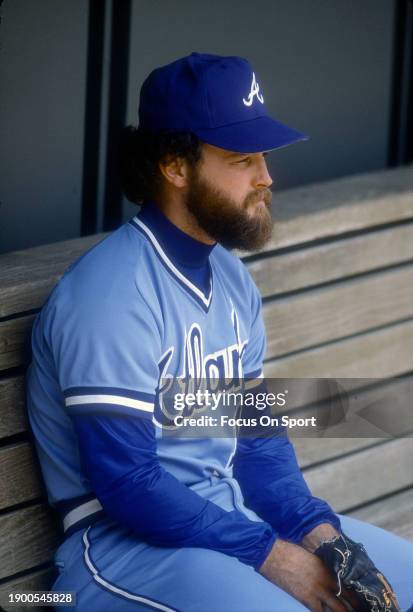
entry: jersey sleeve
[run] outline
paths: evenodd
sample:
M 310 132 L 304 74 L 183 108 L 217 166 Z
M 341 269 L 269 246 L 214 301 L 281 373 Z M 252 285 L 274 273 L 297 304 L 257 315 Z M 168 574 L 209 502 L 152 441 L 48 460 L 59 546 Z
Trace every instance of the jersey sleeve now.
M 161 354 L 161 338 L 162 330 L 151 310 L 133 285 L 130 290 L 122 292 L 122 287 L 111 286 L 107 293 L 103 292 L 98 297 L 80 294 L 76 301 L 76 288 L 71 291 L 70 300 L 65 299 L 66 293 L 58 301 L 55 313 L 49 313 L 50 328 L 49 335 L 60 385 L 63 392 L 66 408 L 69 414 L 106 413 L 137 415 L 151 419 L 154 410 L 155 394 L 159 376 L 158 365 Z

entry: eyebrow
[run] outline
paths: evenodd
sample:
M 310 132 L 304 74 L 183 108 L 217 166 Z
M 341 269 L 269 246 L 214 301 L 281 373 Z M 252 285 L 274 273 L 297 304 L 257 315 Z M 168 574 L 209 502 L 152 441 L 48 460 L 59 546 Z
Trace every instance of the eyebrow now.
M 226 153 L 225 156 L 226 159 L 232 159 L 230 158 L 240 157 L 248 155 L 249 154 L 243 153 L 239 153 L 233 152 L 235 153 Z
M 233 152 L 235 153 L 227 153 L 225 156 L 226 159 L 230 159 L 240 157 L 245 157 L 250 155 L 254 155 L 257 153 L 246 153 L 238 152 L 240 153 Z M 261 153 L 265 156 L 268 154 L 268 151 L 265 151 Z

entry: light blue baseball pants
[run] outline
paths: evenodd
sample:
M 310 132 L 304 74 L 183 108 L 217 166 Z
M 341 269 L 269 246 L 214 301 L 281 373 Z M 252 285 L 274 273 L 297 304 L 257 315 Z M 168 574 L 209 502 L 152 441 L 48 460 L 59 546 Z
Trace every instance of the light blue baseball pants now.
M 191 548 L 178 549 L 155 547 L 142 543 L 131 531 L 119 527 L 108 519 L 103 519 L 91 527 L 72 534 L 58 549 L 55 559 L 60 572 L 52 590 L 77 591 L 77 607 L 70 609 L 90 612 L 141 611 L 152 610 L 190 612 L 297 612 L 306 609 L 299 602 L 271 583 L 250 567 L 229 556 L 210 550 Z M 353 539 L 363 543 L 373 561 L 391 583 L 398 597 L 402 610 L 406 610 L 413 602 L 413 543 L 372 525 L 340 515 L 343 531 Z

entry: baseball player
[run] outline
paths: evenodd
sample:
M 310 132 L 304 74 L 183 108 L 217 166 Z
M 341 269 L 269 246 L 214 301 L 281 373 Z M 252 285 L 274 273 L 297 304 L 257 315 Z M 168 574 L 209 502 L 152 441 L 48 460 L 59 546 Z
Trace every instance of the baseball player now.
M 218 381 L 245 386 L 254 394 L 265 389 L 262 373 L 265 343 L 260 296 L 244 265 L 230 252 L 232 248 L 259 249 L 271 235 L 271 179 L 264 159 L 267 152 L 304 139 L 304 135 L 268 117 L 259 78 L 245 59 L 194 53 L 150 73 L 140 92 L 139 127 L 126 129 L 121 168 L 124 191 L 132 201 L 143 204 L 139 213 L 73 264 L 51 294 L 35 322 L 32 335 L 33 359 L 28 378 L 28 411 L 51 504 L 61 512 L 65 537 L 54 558 L 60 572 L 53 589 L 77 592 L 76 610 L 218 612 L 356 610 L 393 611 L 410 604 L 413 582 L 413 544 L 373 526 L 336 514 L 326 502 L 313 496 L 303 478 L 290 441 L 282 430 L 269 437 L 175 437 L 167 434 L 171 418 L 164 401 L 165 390 L 177 379 L 199 390 L 204 382 L 209 389 Z M 197 416 L 203 407 L 192 403 L 185 416 Z

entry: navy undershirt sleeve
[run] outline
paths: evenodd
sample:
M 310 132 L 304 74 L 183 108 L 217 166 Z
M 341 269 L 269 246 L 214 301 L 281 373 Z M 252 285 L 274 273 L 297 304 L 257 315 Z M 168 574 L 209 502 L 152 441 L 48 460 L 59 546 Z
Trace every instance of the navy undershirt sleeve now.
M 339 519 L 327 502 L 313 496 L 303 476 L 297 461 L 294 449 L 287 435 L 285 428 L 278 428 L 271 436 L 264 434 L 260 437 L 239 437 L 233 461 L 233 471 L 242 491 L 246 505 L 254 511 L 274 528 L 280 537 L 295 543 L 301 543 L 303 537 L 319 524 L 328 523 L 341 530 Z
M 237 449 L 233 461 L 233 473 L 241 488 L 246 505 L 267 522 L 278 532 L 279 536 L 295 543 L 301 543 L 304 536 L 320 523 L 330 523 L 340 531 L 340 522 L 338 517 L 326 502 L 313 496 L 306 483 L 297 462 L 294 449 L 286 433 L 285 428 L 276 428 L 271 432 L 267 426 L 261 431 L 247 427 L 245 431 L 240 428 L 237 444 Z M 263 360 L 266 353 L 266 340 L 264 323 L 262 313 L 262 301 L 257 288 L 252 281 L 251 306 L 251 328 L 244 356 L 244 368 L 247 393 L 266 398 L 267 388 L 265 379 L 261 378 Z M 253 405 L 244 405 L 241 416 L 257 418 L 257 411 Z M 267 405 L 259 415 L 273 416 L 271 406 Z
M 85 472 L 97 497 L 108 516 L 133 530 L 146 541 L 159 546 L 182 547 L 200 547 L 212 549 L 235 557 L 258 570 L 267 557 L 277 536 L 275 530 L 268 523 L 251 521 L 238 510 L 228 512 L 197 494 L 161 466 L 156 451 L 155 429 L 152 420 L 114 415 L 87 414 L 72 416 L 78 437 L 80 454 Z

